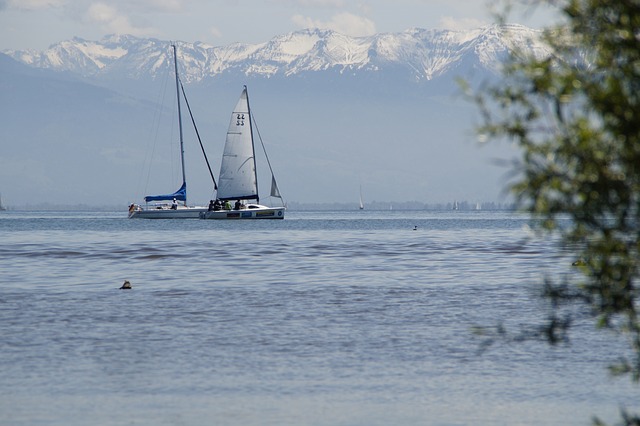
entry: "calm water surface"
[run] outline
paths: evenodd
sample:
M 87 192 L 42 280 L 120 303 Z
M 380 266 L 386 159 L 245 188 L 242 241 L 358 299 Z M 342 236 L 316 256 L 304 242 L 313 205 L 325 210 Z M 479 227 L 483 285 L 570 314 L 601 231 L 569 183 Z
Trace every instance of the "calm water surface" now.
M 637 410 L 640 392 L 624 379 L 609 379 L 605 368 L 623 349 L 619 342 L 593 330 L 590 321 L 577 322 L 571 345 L 552 348 L 540 343 L 498 344 L 479 354 L 480 340 L 471 333 L 474 326 L 504 324 L 510 328 L 539 323 L 546 310 L 535 294 L 545 274 L 571 274 L 571 260 L 549 242 L 531 234 L 526 216 L 499 212 L 290 212 L 284 221 L 225 222 L 192 220 L 127 220 L 125 212 L 11 212 L 0 213 L 0 425 L 587 425 L 594 414 L 613 422 L 621 406 Z M 126 278 L 133 284 L 133 291 L 117 290 Z

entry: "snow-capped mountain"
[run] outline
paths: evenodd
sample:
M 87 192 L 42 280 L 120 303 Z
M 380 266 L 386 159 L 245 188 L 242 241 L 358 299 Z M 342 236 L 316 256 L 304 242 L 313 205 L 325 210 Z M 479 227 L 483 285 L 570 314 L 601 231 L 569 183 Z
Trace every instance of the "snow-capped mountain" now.
M 306 30 L 280 35 L 264 43 L 215 47 L 200 43 L 178 42 L 178 63 L 193 116 L 191 121 L 183 108 L 183 122 L 195 121 L 214 165 L 219 160 L 231 110 L 244 84 L 251 88 L 253 110 L 268 145 L 281 189 L 288 200 L 305 202 L 357 200 L 358 184 L 362 183 L 372 199 L 446 202 L 455 199 L 493 200 L 500 191 L 502 171 L 493 166 L 495 158 L 508 158 L 510 147 L 497 146 L 474 147 L 475 108 L 460 96 L 459 76 L 472 85 L 495 78 L 502 59 L 512 50 L 540 55 L 548 54 L 537 31 L 511 24 L 463 31 L 413 29 L 367 37 L 349 37 L 329 30 Z M 176 181 L 165 171 L 174 169 L 172 160 L 176 151 L 175 90 L 172 84 L 173 63 L 169 41 L 121 35 L 94 41 L 74 39 L 58 43 L 43 51 L 7 51 L 0 55 L 0 140 L 5 141 L 0 159 L 0 181 L 7 183 L 2 194 L 15 203 L 72 201 L 91 204 L 110 203 L 125 206 L 151 193 L 173 188 Z M 193 131 L 185 128 L 185 152 L 192 201 L 206 204 L 211 196 L 211 179 Z M 156 143 L 168 150 L 155 157 L 154 168 L 140 169 L 150 164 L 149 152 L 156 153 Z
M 178 42 L 178 53 L 183 78 L 187 84 L 230 74 L 257 77 L 290 76 L 327 71 L 337 72 L 341 74 L 383 73 L 388 70 L 401 71 L 404 78 L 416 82 L 432 80 L 465 64 L 494 71 L 506 53 L 514 49 L 531 51 L 537 54 L 546 54 L 538 31 L 519 25 L 492 26 L 466 31 L 412 29 L 399 33 L 379 34 L 367 37 L 351 37 L 329 30 L 303 30 L 278 36 L 262 44 L 235 44 L 219 47 L 198 43 Z M 143 39 L 131 36 L 109 36 L 99 41 L 90 41 L 77 38 L 55 44 L 44 51 L 4 51 L 10 56 L 19 61 L 32 66 L 76 73 L 86 77 L 110 76 L 120 78 L 156 77 L 161 70 L 172 65 L 167 47 L 170 42 L 154 39 Z

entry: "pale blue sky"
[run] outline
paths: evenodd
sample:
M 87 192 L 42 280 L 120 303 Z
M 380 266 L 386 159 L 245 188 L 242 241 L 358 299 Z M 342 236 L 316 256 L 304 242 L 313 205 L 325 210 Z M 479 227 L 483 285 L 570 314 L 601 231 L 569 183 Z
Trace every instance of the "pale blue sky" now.
M 492 22 L 489 4 L 497 4 L 494 0 L 99 0 L 0 0 L 0 49 L 45 49 L 50 45 L 76 36 L 91 40 L 97 40 L 108 34 L 119 33 L 170 40 L 199 41 L 218 46 L 235 42 L 252 43 L 264 42 L 277 35 L 303 28 L 315 27 L 328 28 L 350 35 L 359 36 L 382 32 L 399 32 L 413 27 L 428 28 L 473 28 Z M 512 14 L 512 22 L 538 27 L 547 23 L 553 15 L 548 11 L 520 11 Z

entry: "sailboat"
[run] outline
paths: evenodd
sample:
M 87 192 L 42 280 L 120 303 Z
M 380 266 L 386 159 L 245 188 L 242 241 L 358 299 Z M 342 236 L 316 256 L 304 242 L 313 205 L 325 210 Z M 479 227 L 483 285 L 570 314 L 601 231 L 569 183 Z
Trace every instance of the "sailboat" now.
M 182 178 L 182 185 L 178 190 L 172 193 L 163 195 L 151 195 L 145 196 L 145 207 L 133 203 L 129 207 L 128 218 L 163 219 L 195 219 L 199 218 L 200 213 L 207 211 L 207 207 L 203 206 L 187 206 L 187 189 L 185 168 L 184 149 L 183 131 L 181 110 L 180 91 L 181 85 L 178 72 L 177 59 L 177 50 L 175 45 L 172 45 L 173 51 L 174 66 L 177 100 L 178 120 Z M 183 87 L 182 90 L 190 115 L 191 111 Z M 201 147 L 208 165 L 209 163 L 200 140 Z M 215 189 L 216 183 L 211 173 Z M 154 204 L 148 204 L 151 202 L 157 202 Z M 199 136 L 196 128 L 196 134 Z
M 205 219 L 284 219 L 286 207 L 270 207 L 259 204 L 258 184 L 253 130 L 254 122 L 251 112 L 247 89 L 245 85 L 242 93 L 232 113 L 226 137 L 219 176 L 219 182 L 216 201 L 211 204 L 208 211 L 200 213 L 200 218 Z M 282 199 L 263 143 L 262 145 L 271 174 L 271 189 L 270 196 Z M 248 203 L 244 201 L 253 201 Z
M 0 211 L 6 211 L 6 207 L 2 204 L 1 195 L 0 193 Z
M 359 209 L 361 210 L 365 209 L 364 208 L 362 193 L 362 188 L 360 185 L 360 192 L 359 205 Z

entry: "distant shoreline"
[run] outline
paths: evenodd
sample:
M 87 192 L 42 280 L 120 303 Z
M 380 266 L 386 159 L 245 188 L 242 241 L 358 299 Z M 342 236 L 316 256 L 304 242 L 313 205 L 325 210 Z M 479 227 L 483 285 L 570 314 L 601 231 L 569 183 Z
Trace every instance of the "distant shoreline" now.
M 427 203 L 415 201 L 396 202 L 384 201 L 375 201 L 364 204 L 364 211 L 442 211 L 453 210 L 454 202 L 446 203 Z M 127 205 L 99 205 L 77 204 L 57 204 L 43 203 L 41 204 L 32 204 L 11 206 L 5 206 L 7 211 L 108 211 L 112 212 L 121 211 L 126 212 Z M 359 203 L 315 203 L 289 202 L 286 207 L 290 211 L 350 211 L 359 210 Z M 458 201 L 457 206 L 458 211 L 513 211 L 517 208 L 513 203 L 479 202 Z

